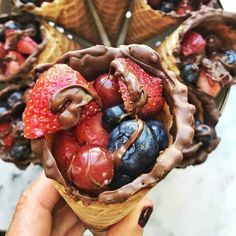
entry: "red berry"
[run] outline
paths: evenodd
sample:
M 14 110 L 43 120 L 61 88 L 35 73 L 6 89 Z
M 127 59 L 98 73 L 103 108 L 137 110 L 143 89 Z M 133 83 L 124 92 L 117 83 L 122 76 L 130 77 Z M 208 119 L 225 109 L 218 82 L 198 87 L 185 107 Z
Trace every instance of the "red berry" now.
M 197 84 L 198 89 L 203 92 L 211 96 L 216 97 L 219 93 L 221 89 L 221 88 L 220 84 L 212 79 L 211 74 L 207 72 L 204 70 L 203 69 L 200 73 L 199 78 Z
M 62 129 L 62 126 L 59 117 L 59 113 L 55 114 L 51 112 L 50 108 L 50 104 L 51 98 L 56 92 L 70 85 L 80 85 L 88 89 L 88 91 L 94 94 L 95 92 L 88 82 L 84 79 L 80 73 L 72 69 L 68 66 L 64 64 L 56 64 L 45 72 L 41 74 L 36 83 L 31 93 L 29 101 L 27 103 L 26 108 L 23 115 L 24 129 L 24 133 L 25 137 L 31 139 L 36 138 L 50 134 L 54 133 Z
M 7 55 L 5 56 L 8 58 L 12 60 L 16 61 L 21 65 L 25 62 L 25 58 L 19 53 L 15 51 L 9 51 Z
M 193 8 L 192 0 L 183 0 L 179 2 L 176 9 L 176 13 L 180 15 L 184 15 L 188 12 L 190 12 L 194 9 Z
M 61 131 L 56 134 L 55 139 L 53 143 L 53 154 L 55 158 L 59 169 L 61 173 L 65 179 L 68 179 L 67 173 L 67 169 L 68 169 L 70 163 L 75 156 L 78 150 L 79 146 L 74 137 L 68 132 Z
M 84 190 L 91 191 L 103 190 L 111 181 L 113 176 L 113 163 L 112 154 L 108 150 L 101 146 L 91 145 L 85 145 L 80 148 L 72 162 L 71 162 L 67 172 L 70 179 L 76 186 Z
M 103 128 L 102 123 L 102 113 L 100 112 L 95 115 L 91 117 L 89 117 L 83 120 L 78 123 L 75 129 L 75 135 L 77 140 L 80 145 L 90 144 L 99 145 L 106 147 L 108 142 L 108 137 L 109 135 L 107 131 Z
M 117 79 L 112 75 L 107 74 L 103 74 L 98 77 L 95 80 L 93 85 L 96 91 L 100 97 L 102 101 L 103 109 L 104 109 L 117 105 L 122 102 L 121 94 L 119 91 L 119 87 Z
M 12 135 L 10 134 L 9 134 L 3 138 L 2 139 L 2 140 L 4 144 L 4 146 L 7 150 L 11 148 L 13 144 L 14 140 Z
M 38 46 L 38 45 L 34 40 L 27 36 L 22 38 L 17 42 L 16 48 L 17 46 L 17 51 L 21 53 L 30 55 L 31 54 L 35 52 Z
M 150 75 L 146 72 L 139 66 L 130 59 L 127 59 L 119 58 L 115 60 L 118 60 L 127 67 L 127 69 L 137 77 L 140 84 L 145 92 L 147 96 L 147 101 L 139 112 L 138 115 L 142 117 L 148 117 L 157 113 L 161 110 L 164 104 L 164 99 L 162 93 L 163 86 L 160 78 L 156 77 Z M 122 94 L 122 98 L 124 102 L 124 105 L 125 109 L 128 113 L 133 110 L 134 104 L 128 91 L 127 86 L 123 80 L 119 79 L 120 90 Z
M 12 136 L 11 134 L 12 128 L 11 123 L 3 123 L 1 124 L 0 125 L 0 136 L 2 137 L 0 143 L 2 140 L 2 143 L 4 147 L 4 148 L 9 149 L 10 149 L 13 144 L 14 141 Z
M 196 32 L 190 31 L 184 37 L 181 43 L 181 51 L 184 56 L 189 56 L 193 54 L 196 54 L 201 53 L 204 48 L 205 48 L 206 42 L 202 36 L 202 35 Z
M 0 43 L 0 59 L 3 59 L 6 55 L 6 50 L 4 49 L 4 45 L 1 41 Z
M 6 76 L 16 75 L 20 70 L 20 66 L 19 62 L 15 61 L 11 61 L 7 63 L 6 62 L 5 75 Z

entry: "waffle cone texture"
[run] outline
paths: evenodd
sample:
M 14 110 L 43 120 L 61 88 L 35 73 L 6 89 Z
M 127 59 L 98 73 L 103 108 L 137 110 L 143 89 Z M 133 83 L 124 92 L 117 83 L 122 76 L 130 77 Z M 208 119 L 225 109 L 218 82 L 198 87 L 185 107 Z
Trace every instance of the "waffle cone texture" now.
M 99 43 L 98 35 L 96 29 L 91 13 L 90 13 L 85 0 L 55 0 L 52 2 L 44 2 L 40 7 L 36 7 L 34 4 L 30 3 L 24 4 L 19 0 L 13 0 L 15 7 L 19 8 L 41 17 L 45 19 L 51 20 L 62 26 L 68 30 L 94 43 Z

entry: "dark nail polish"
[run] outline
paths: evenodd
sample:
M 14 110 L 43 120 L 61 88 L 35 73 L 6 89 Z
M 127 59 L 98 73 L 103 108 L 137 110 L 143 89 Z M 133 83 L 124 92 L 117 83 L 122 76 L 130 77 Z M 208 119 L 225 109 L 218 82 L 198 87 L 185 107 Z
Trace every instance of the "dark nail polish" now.
M 144 228 L 148 221 L 153 211 L 153 207 L 147 207 L 143 209 L 139 218 L 139 219 L 138 223 L 140 227 Z

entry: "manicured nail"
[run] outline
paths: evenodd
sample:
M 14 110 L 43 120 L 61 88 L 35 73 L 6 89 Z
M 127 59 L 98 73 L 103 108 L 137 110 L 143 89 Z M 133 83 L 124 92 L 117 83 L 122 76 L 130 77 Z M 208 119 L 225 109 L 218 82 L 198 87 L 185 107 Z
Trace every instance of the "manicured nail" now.
M 147 207 L 143 209 L 139 218 L 139 219 L 138 223 L 140 227 L 144 228 L 148 221 L 153 211 L 153 207 Z

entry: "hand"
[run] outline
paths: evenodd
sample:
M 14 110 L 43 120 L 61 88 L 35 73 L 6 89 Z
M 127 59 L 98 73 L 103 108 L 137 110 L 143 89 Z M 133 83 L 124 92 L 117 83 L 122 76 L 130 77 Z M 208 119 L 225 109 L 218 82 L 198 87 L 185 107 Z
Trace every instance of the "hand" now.
M 6 235 L 9 236 L 51 236 L 62 236 L 66 235 L 73 236 L 82 236 L 86 229 L 84 225 L 60 196 L 54 187 L 53 181 L 47 178 L 42 174 L 29 188 L 25 190 L 19 200 L 10 226 Z M 138 235 L 143 235 L 143 228 L 151 215 L 153 206 L 151 201 L 146 198 L 144 198 L 129 215 L 109 229 L 106 236 L 131 235 L 140 236 Z

